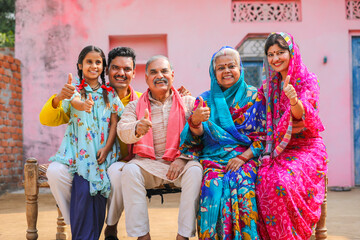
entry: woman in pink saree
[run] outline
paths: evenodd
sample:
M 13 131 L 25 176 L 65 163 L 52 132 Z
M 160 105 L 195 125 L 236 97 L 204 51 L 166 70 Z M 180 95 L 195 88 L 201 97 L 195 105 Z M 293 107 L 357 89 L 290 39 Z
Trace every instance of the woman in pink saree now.
M 318 134 L 325 129 L 318 115 L 319 87 L 316 75 L 308 71 L 307 67 L 303 63 L 298 48 L 291 35 L 284 33 L 272 33 L 268 38 L 265 44 L 264 77 L 264 83 L 259 92 L 264 98 L 267 109 L 267 137 L 266 148 L 258 174 L 256 190 L 259 218 L 259 232 L 263 240 L 272 239 L 276 240 L 303 239 L 310 239 L 313 228 L 321 216 L 321 205 L 324 199 L 325 187 L 325 176 L 327 172 L 327 155 L 325 146 L 322 137 Z

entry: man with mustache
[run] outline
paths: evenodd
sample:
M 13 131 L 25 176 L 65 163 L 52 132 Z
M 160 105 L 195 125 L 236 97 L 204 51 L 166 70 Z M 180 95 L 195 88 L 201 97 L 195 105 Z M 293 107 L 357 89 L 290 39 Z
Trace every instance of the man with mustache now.
M 146 64 L 145 75 L 146 82 L 150 88 L 137 100 L 130 102 L 125 109 L 117 128 L 118 135 L 122 141 L 128 144 L 133 144 L 133 150 L 134 158 L 122 168 L 121 180 L 126 218 L 126 229 L 129 237 L 137 237 L 141 240 L 150 239 L 149 222 L 147 211 L 146 189 L 156 187 L 162 184 L 171 182 L 182 188 L 179 210 L 177 239 L 186 239 L 195 236 L 195 223 L 198 206 L 200 188 L 202 177 L 202 168 L 199 162 L 180 154 L 179 148 L 180 134 L 193 109 L 195 98 L 188 96 L 181 97 L 173 85 L 174 72 L 170 63 L 166 57 L 160 55 L 150 58 Z
M 136 56 L 133 49 L 126 47 L 116 47 L 109 52 L 108 57 L 108 65 L 106 72 L 109 78 L 110 84 L 115 90 L 125 107 L 129 102 L 139 98 L 142 93 L 134 91 L 130 84 L 135 75 L 135 64 Z M 67 224 L 70 224 L 70 204 L 72 181 L 72 177 L 68 172 L 68 166 L 53 161 L 49 166 L 47 172 L 48 181 L 52 192 Z M 119 169 L 126 163 L 118 161 L 110 166 L 107 171 L 111 182 L 111 193 L 108 200 L 108 213 L 106 221 L 107 225 L 105 232 L 105 240 L 117 240 L 117 224 L 123 210 L 123 204 L 120 181 L 121 173 Z M 40 114 L 40 121 L 43 125 L 50 126 L 57 126 L 69 122 L 69 112 L 64 112 L 61 104 L 62 100 L 71 98 L 75 91 L 75 87 L 71 84 L 72 80 L 70 75 L 68 81 L 63 87 L 59 94 L 52 96 L 45 104 Z M 128 146 L 120 141 L 121 155 L 121 160 L 127 160 L 128 154 Z

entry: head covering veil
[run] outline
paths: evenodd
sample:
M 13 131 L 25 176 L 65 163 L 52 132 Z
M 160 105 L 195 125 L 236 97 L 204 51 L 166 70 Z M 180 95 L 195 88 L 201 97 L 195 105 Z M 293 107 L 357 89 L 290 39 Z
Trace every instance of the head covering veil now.
M 217 81 L 215 71 L 213 65 L 217 53 L 226 49 L 234 49 L 228 46 L 224 46 L 218 51 L 214 53 L 211 59 L 209 70 L 211 81 L 210 95 L 209 99 L 203 99 L 208 100 L 211 110 L 210 120 L 223 129 L 234 137 L 242 142 L 250 143 L 248 138 L 239 133 L 239 129 L 246 125 L 238 125 L 235 123 L 229 110 L 230 107 L 234 105 L 235 102 L 238 107 L 243 107 L 249 102 L 248 91 L 251 91 L 244 79 L 244 75 L 243 66 L 241 61 L 238 63 L 240 68 L 240 76 L 237 82 L 232 86 L 224 91 L 222 90 Z
M 276 157 L 285 149 L 291 138 L 293 118 L 291 114 L 289 99 L 285 95 L 282 90 L 282 83 L 281 74 L 275 71 L 269 64 L 267 56 L 264 57 L 263 72 L 263 85 L 260 90 L 264 93 L 266 100 L 266 124 L 267 128 L 266 147 L 265 153 Z M 289 84 L 293 85 L 297 93 L 299 100 L 302 100 L 303 105 L 312 104 L 316 112 L 319 95 L 319 87 L 316 75 L 310 72 L 302 61 L 299 49 L 291 35 L 283 32 L 269 34 L 268 38 L 273 35 L 276 34 L 280 35 L 287 43 L 290 54 L 290 58 L 287 75 L 291 76 Z M 322 123 L 318 131 L 324 130 Z M 308 108 L 305 106 L 305 113 Z

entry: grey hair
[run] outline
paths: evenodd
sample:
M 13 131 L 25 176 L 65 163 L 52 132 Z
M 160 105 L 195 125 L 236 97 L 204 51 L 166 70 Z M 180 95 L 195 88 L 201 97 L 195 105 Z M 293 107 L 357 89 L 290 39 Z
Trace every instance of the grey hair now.
M 146 62 L 145 71 L 146 76 L 148 74 L 147 70 L 148 72 L 148 66 L 154 61 L 158 59 L 162 59 L 166 60 L 169 64 L 170 65 L 170 69 L 173 70 L 173 69 L 172 65 L 167 57 L 162 55 L 157 55 L 153 56 Z
M 238 51 L 234 49 L 230 48 L 225 48 L 218 52 L 217 52 L 213 59 L 213 63 L 212 61 L 214 72 L 215 70 L 216 64 L 215 62 L 218 57 L 228 55 L 232 57 L 238 65 L 239 69 L 241 68 L 240 63 L 240 55 Z

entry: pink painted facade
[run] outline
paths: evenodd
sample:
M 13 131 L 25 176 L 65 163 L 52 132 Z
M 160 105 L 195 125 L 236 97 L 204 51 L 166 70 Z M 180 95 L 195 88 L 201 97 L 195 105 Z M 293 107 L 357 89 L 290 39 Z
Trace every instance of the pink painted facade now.
M 57 93 L 66 81 L 68 72 L 76 73 L 75 65 L 79 52 L 84 46 L 92 44 L 101 47 L 106 54 L 113 46 L 122 45 L 133 47 L 138 55 L 137 76 L 133 83 L 136 89 L 141 91 L 145 90 L 144 71 L 144 64 L 151 55 L 163 54 L 169 57 L 175 68 L 175 86 L 184 85 L 196 96 L 210 87 L 208 72 L 209 62 L 214 52 L 224 45 L 236 47 L 248 34 L 267 33 L 278 31 L 286 31 L 292 34 L 300 47 L 303 59 L 309 69 L 318 75 L 321 86 L 320 113 L 326 129 L 322 135 L 327 146 L 330 160 L 329 167 L 329 186 L 354 186 L 354 170 L 352 114 L 351 35 L 360 35 L 360 20 L 347 20 L 345 0 L 308 0 L 296 1 L 301 5 L 300 21 L 288 22 L 232 22 L 232 4 L 231 0 L 178 0 L 174 1 L 160 0 L 155 1 L 145 0 L 118 0 L 102 1 L 68 0 L 64 1 L 56 0 L 17 0 L 16 5 L 16 42 L 15 57 L 22 61 L 24 149 L 25 157 L 35 157 L 43 163 L 56 152 L 64 132 L 64 127 L 53 128 L 42 126 L 39 122 L 39 113 L 44 103 L 53 93 Z M 326 55 L 327 63 L 322 62 Z

